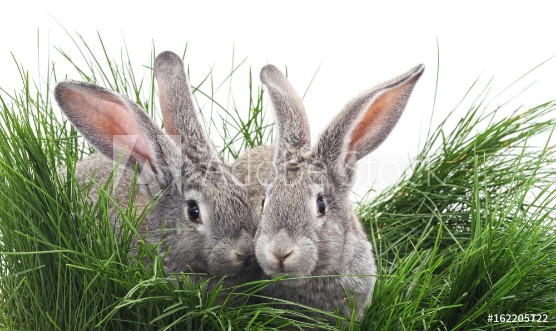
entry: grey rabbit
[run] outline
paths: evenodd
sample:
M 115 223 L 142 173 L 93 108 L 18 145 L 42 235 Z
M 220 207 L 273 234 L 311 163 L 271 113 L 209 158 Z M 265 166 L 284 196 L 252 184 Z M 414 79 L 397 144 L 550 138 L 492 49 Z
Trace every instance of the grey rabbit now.
M 398 121 L 414 87 L 424 70 L 424 65 L 419 65 L 401 75 L 362 93 L 350 101 L 328 126 L 313 147 L 311 147 L 309 125 L 301 99 L 283 74 L 275 66 L 267 65 L 261 71 L 260 77 L 268 92 L 273 105 L 277 129 L 275 145 L 257 147 L 242 155 L 234 164 L 234 174 L 249 188 L 251 204 L 261 222 L 255 237 L 255 254 L 258 262 L 268 277 L 286 275 L 296 279 L 279 281 L 265 288 L 266 295 L 311 306 L 328 311 L 339 309 L 344 316 L 349 317 L 350 312 L 346 294 L 356 299 L 356 319 L 361 319 L 371 302 L 377 272 L 372 247 L 356 215 L 349 198 L 354 179 L 356 162 L 377 148 L 386 138 Z
M 195 272 L 206 273 L 212 276 L 227 276 L 224 284 L 232 286 L 257 278 L 260 273 L 255 260 L 253 245 L 253 240 L 258 223 L 251 209 L 246 188 L 238 182 L 229 169 L 218 157 L 216 150 L 208 140 L 197 117 L 189 84 L 182 60 L 173 52 L 163 52 L 155 58 L 154 71 L 157 83 L 165 132 L 152 122 L 145 111 L 127 98 L 106 89 L 88 83 L 72 81 L 62 81 L 55 87 L 55 98 L 62 110 L 79 131 L 99 152 L 77 163 L 76 176 L 78 180 L 88 182 L 92 179 L 104 184 L 114 167 L 114 161 L 122 155 L 122 163 L 125 167 L 114 191 L 114 196 L 119 205 L 126 205 L 129 200 L 135 165 L 138 167 L 137 183 L 141 189 L 136 199 L 139 213 L 153 197 L 159 196 L 158 201 L 138 230 L 153 243 L 161 243 L 161 252 L 170 251 L 165 261 L 165 268 L 172 272 Z M 90 198 L 95 200 L 98 188 L 93 185 Z

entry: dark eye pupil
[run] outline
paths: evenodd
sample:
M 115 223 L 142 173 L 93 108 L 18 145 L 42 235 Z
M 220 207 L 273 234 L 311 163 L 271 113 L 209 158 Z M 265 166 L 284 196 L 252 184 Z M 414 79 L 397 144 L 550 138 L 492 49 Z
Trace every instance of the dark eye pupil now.
M 188 216 L 191 221 L 198 223 L 200 223 L 200 212 L 199 207 L 196 202 L 190 202 L 188 205 L 187 210 Z
M 322 196 L 318 196 L 317 199 L 317 205 L 318 211 L 320 214 L 324 214 L 326 210 L 326 203 L 323 198 Z

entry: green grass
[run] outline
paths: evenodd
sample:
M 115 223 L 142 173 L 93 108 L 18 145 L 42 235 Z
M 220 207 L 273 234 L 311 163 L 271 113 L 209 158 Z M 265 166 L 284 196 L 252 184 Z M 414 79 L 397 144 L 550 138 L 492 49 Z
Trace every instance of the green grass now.
M 556 327 L 556 290 L 555 177 L 554 156 L 549 143 L 556 121 L 556 101 L 525 110 L 488 102 L 489 83 L 483 89 L 474 84 L 457 108 L 435 129 L 430 131 L 420 151 L 399 181 L 375 197 L 362 200 L 358 206 L 359 215 L 374 243 L 380 273 L 371 306 L 360 324 L 340 319 L 332 326 L 306 316 L 313 309 L 292 304 L 289 310 L 277 308 L 274 302 L 253 303 L 258 289 L 266 284 L 264 280 L 236 288 L 210 287 L 194 275 L 164 273 L 162 252 L 154 245 L 142 242 L 135 248 L 131 240 L 140 237 L 135 229 L 146 215 L 124 207 L 116 213 L 124 226 L 115 234 L 109 225 L 110 182 L 106 182 L 96 205 L 87 200 L 88 187 L 78 187 L 72 179 L 75 161 L 92 151 L 53 106 L 51 92 L 56 81 L 66 77 L 90 81 L 127 95 L 157 119 L 152 62 L 156 53 L 154 47 L 149 59 L 131 59 L 125 48 L 115 60 L 100 38 L 92 45 L 79 35 L 67 34 L 75 42 L 75 51 L 58 50 L 57 58 L 72 64 L 74 71 L 60 75 L 52 61 L 39 83 L 32 80 L 20 64 L 21 91 L 0 91 L 0 318 L 0 327 L 9 329 L 76 330 L 97 328 L 115 330 L 139 329 L 244 330 L 307 328 L 373 330 L 477 330 Z M 229 75 L 217 82 L 211 72 L 194 85 L 194 93 L 206 127 L 217 140 L 222 158 L 232 160 L 247 148 L 271 141 L 272 128 L 265 116 L 262 89 L 253 83 L 251 72 L 233 56 Z M 521 314 L 547 313 L 548 323 L 488 323 L 487 314 Z M 232 80 L 244 80 L 249 87 L 248 95 L 233 95 Z M 218 91 L 227 87 L 229 103 L 219 102 Z M 56 169 L 67 164 L 67 180 L 60 180 Z M 136 60 L 145 65 L 138 72 Z

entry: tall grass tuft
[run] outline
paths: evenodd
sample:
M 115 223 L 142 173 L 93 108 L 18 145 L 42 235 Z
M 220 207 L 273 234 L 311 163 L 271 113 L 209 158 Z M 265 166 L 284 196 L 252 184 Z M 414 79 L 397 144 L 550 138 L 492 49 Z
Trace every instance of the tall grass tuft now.
M 556 194 L 554 183 L 556 179 L 554 152 L 548 145 L 556 124 L 556 102 L 552 101 L 526 110 L 519 109 L 509 112 L 501 106 L 494 107 L 486 101 L 486 95 L 480 92 L 480 97 L 475 100 L 454 127 L 446 127 L 447 120 L 460 114 L 454 111 L 428 136 L 422 149 L 400 180 L 371 201 L 360 205 L 359 212 L 373 237 L 381 273 L 374 296 L 374 303 L 363 324 L 372 329 L 433 329 L 462 330 L 487 328 L 500 329 L 555 325 L 556 280 L 550 276 L 556 272 L 555 200 Z M 488 323 L 488 314 L 532 314 L 541 312 L 551 316 L 546 323 Z M 531 141 L 544 143 L 536 147 Z
M 193 274 L 168 274 L 163 270 L 164 254 L 157 246 L 141 241 L 136 229 L 146 216 L 129 207 L 116 210 L 123 227 L 116 233 L 110 227 L 108 211 L 112 201 L 110 181 L 102 184 L 96 204 L 87 198 L 90 186 L 79 187 L 74 179 L 75 162 L 93 151 L 53 106 L 51 92 L 56 81 L 65 76 L 90 81 L 129 96 L 158 121 L 152 65 L 156 48 L 139 73 L 125 48 L 115 60 L 99 35 L 94 46 L 81 36 L 68 34 L 77 48 L 70 53 L 58 48 L 58 56 L 72 66 L 74 72 L 60 76 L 52 62 L 41 82 L 34 82 L 19 63 L 22 90 L 11 92 L 0 89 L 0 328 L 12 329 L 79 330 L 97 328 L 115 330 L 142 329 L 227 330 L 317 329 L 390 330 L 439 330 L 502 329 L 556 327 L 556 288 L 555 179 L 554 154 L 549 142 L 556 123 L 556 102 L 549 102 L 530 109 L 508 111 L 508 105 L 494 106 L 485 91 L 473 87 L 464 98 L 477 94 L 468 110 L 459 106 L 428 135 L 422 149 L 399 181 L 372 199 L 363 199 L 357 210 L 374 243 L 380 273 L 371 306 L 360 323 L 338 317 L 335 326 L 306 314 L 314 309 L 291 304 L 287 311 L 271 301 L 250 301 L 268 281 L 260 281 L 233 288 L 224 288 L 221 282 L 211 286 Z M 232 161 L 245 149 L 270 142 L 273 127 L 266 118 L 262 87 L 254 86 L 250 69 L 245 76 L 249 89 L 244 107 L 232 90 L 232 78 L 241 74 L 245 60 L 236 62 L 234 54 L 229 75 L 217 84 L 211 71 L 199 83 L 193 82 L 195 99 L 207 130 L 217 141 L 222 158 Z M 546 322 L 489 323 L 488 314 L 547 314 Z M 228 86 L 227 102 L 220 101 L 218 91 Z M 456 125 L 447 124 L 458 117 Z

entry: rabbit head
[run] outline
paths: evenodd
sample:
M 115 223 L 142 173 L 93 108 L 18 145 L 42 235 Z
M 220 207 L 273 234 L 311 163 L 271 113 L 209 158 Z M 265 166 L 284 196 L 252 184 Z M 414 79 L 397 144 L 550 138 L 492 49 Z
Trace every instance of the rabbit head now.
M 270 276 L 286 275 L 295 277 L 348 274 L 368 274 L 376 272 L 371 247 L 354 212 L 349 196 L 355 174 L 354 167 L 357 161 L 371 152 L 383 142 L 396 124 L 405 107 L 411 92 L 424 70 L 423 65 L 419 65 L 404 74 L 364 92 L 350 101 L 328 126 L 312 148 L 308 122 L 301 99 L 281 72 L 275 66 L 267 65 L 261 70 L 261 80 L 265 85 L 274 107 L 277 129 L 277 135 L 271 169 L 266 182 L 266 191 L 261 222 L 255 240 L 255 250 L 257 259 L 264 272 Z M 283 283 L 298 286 L 307 279 Z
M 175 53 L 163 52 L 155 60 L 154 71 L 159 90 L 160 104 L 165 132 L 152 122 L 146 112 L 127 98 L 100 87 L 88 83 L 69 81 L 60 82 L 55 89 L 55 97 L 60 107 L 81 134 L 101 153 L 109 160 L 120 160 L 121 164 L 132 170 L 137 167 L 137 181 L 144 195 L 150 198 L 157 197 L 158 201 L 141 227 L 141 232 L 152 242 L 160 242 L 162 251 L 170 250 L 164 265 L 173 272 L 186 271 L 205 272 L 212 275 L 239 275 L 254 264 L 253 240 L 257 224 L 249 204 L 246 188 L 239 184 L 219 158 L 213 146 L 209 142 L 197 117 L 192 96 L 182 60 Z

